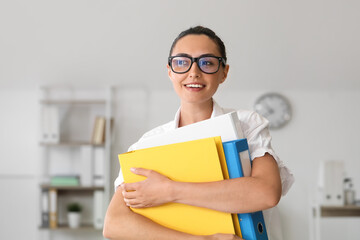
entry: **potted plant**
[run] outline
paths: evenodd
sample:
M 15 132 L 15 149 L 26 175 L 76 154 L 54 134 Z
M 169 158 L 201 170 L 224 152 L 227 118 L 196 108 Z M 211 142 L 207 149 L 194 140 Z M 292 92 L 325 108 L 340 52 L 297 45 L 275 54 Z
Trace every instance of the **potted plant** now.
M 68 212 L 68 217 L 69 227 L 72 228 L 77 228 L 80 226 L 81 214 L 82 208 L 80 204 L 76 202 L 68 204 L 67 208 Z

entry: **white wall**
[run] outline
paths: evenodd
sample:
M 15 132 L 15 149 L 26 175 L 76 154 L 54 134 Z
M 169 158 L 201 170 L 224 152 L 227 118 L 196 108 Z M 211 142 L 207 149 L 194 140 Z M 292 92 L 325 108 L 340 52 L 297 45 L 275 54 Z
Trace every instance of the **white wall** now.
M 345 160 L 347 174 L 355 179 L 356 192 L 360 192 L 359 162 L 357 154 L 360 114 L 357 104 L 360 100 L 360 74 L 358 68 L 360 64 L 360 34 L 358 30 L 360 2 L 351 0 L 339 1 L 305 1 L 224 1 L 192 0 L 176 1 L 155 0 L 113 1 L 77 0 L 73 1 L 17 0 L 13 1 L 0 1 L 0 107 L 2 114 L 0 122 L 0 191 L 5 194 L 0 201 L 0 228 L 7 231 L 0 231 L 0 239 L 37 239 L 36 218 L 36 180 L 38 157 L 37 132 L 37 86 L 44 84 L 88 86 L 117 85 L 116 100 L 115 150 L 113 154 L 113 179 L 118 171 L 116 151 L 122 152 L 146 130 L 172 119 L 178 104 L 166 74 L 166 60 L 171 42 L 182 29 L 199 24 L 211 27 L 221 36 L 227 45 L 230 68 L 229 78 L 217 96 L 217 100 L 223 105 L 239 108 L 251 108 L 256 97 L 267 91 L 278 91 L 289 97 L 294 109 L 294 117 L 290 124 L 283 129 L 272 132 L 274 148 L 294 172 L 296 182 L 290 192 L 280 203 L 282 217 L 285 227 L 285 238 L 293 240 L 308 239 L 308 205 L 309 191 L 315 188 L 317 169 L 320 160 L 335 159 Z M 339 221 L 329 220 L 323 222 L 325 239 L 354 239 L 350 236 L 360 236 L 358 228 L 359 221 L 354 219 L 343 219 Z M 9 202 L 16 211 L 16 216 L 9 217 Z M 339 236 L 339 229 L 348 229 L 348 236 Z M 20 208 L 18 203 L 26 199 L 26 208 Z M 21 231 L 17 231 L 19 223 L 23 226 Z
M 172 41 L 180 31 L 194 25 L 201 24 L 213 28 L 223 39 L 228 48 L 229 62 L 232 66 L 231 78 L 236 79 L 235 87 L 244 89 L 273 88 L 311 89 L 315 88 L 320 90 L 337 88 L 348 89 L 360 87 L 356 68 L 359 64 L 359 51 L 360 34 L 358 28 L 360 2 L 351 0 L 338 1 L 334 0 L 324 1 L 320 0 L 290 1 L 279 0 L 269 1 L 239 1 L 231 0 L 219 1 L 197 0 L 170 1 L 166 0 L 100 1 L 92 0 L 58 1 L 32 0 L 0 1 L 0 24 L 1 32 L 0 45 L 1 59 L 0 86 L 33 86 L 39 83 L 97 84 L 102 83 L 141 84 L 153 88 L 168 88 L 164 83 L 166 59 Z M 139 68 L 139 62 L 146 57 L 146 64 Z

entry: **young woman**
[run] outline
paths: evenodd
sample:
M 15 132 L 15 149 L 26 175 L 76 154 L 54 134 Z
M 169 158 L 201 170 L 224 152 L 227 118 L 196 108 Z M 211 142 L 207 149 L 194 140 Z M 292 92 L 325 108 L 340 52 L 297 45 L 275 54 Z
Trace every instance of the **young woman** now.
M 237 112 L 244 134 L 248 141 L 251 155 L 253 160 L 251 176 L 215 182 L 199 183 L 175 182 L 153 170 L 136 168 L 133 172 L 148 178 L 140 183 L 124 184 L 121 172 L 115 182 L 116 191 L 110 204 L 106 215 L 104 229 L 104 237 L 111 239 L 140 240 L 153 239 L 160 240 L 195 239 L 213 240 L 241 239 L 235 235 L 221 233 L 205 236 L 196 236 L 163 227 L 142 216 L 131 211 L 129 207 L 138 208 L 152 207 L 170 202 L 174 202 L 203 207 L 231 213 L 244 213 L 272 209 L 264 214 L 270 240 L 277 240 L 282 239 L 280 235 L 272 237 L 276 231 L 271 231 L 280 227 L 276 221 L 271 215 L 273 207 L 279 202 L 281 195 L 286 193 L 293 182 L 293 178 L 290 172 L 278 158 L 271 147 L 271 139 L 268 129 L 268 121 L 253 111 L 238 110 Z M 170 52 L 167 69 L 174 88 L 181 101 L 181 105 L 173 121 L 147 132 L 140 140 L 171 130 L 227 113 L 233 110 L 221 108 L 212 98 L 221 83 L 225 81 L 230 67 L 226 63 L 226 54 L 225 47 L 221 39 L 210 29 L 199 26 L 183 31 L 173 42 Z M 129 150 L 137 149 L 136 142 Z

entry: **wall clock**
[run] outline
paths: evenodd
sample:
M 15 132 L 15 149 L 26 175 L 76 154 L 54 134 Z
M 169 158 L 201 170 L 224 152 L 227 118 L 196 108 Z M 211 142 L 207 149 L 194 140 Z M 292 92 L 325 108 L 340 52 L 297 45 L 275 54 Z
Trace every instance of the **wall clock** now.
M 265 93 L 256 100 L 254 107 L 256 112 L 257 112 L 264 117 L 269 120 L 269 127 L 272 129 L 278 129 L 282 127 L 288 123 L 291 119 L 292 115 L 291 105 L 289 101 L 282 95 L 277 93 Z

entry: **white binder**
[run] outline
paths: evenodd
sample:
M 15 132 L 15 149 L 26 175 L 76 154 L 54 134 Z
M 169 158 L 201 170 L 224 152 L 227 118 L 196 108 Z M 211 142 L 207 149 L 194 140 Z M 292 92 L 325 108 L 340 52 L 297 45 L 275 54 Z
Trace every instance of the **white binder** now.
M 94 209 L 93 221 L 93 225 L 95 229 L 100 229 L 103 227 L 104 217 L 104 199 L 105 201 L 104 195 L 104 191 L 100 190 L 96 190 L 93 194 L 94 205 L 93 209 Z
M 235 111 L 230 113 L 222 115 L 192 124 L 179 128 L 173 130 L 153 137 L 149 137 L 142 140 L 137 143 L 137 149 L 141 149 L 169 144 L 177 143 L 194 140 L 205 138 L 220 136 L 223 142 L 225 142 L 244 138 L 244 137 L 237 114 Z M 251 161 L 247 152 L 240 156 L 244 170 L 244 176 L 250 176 L 251 172 L 251 167 L 248 163 Z
M 42 110 L 41 117 L 42 122 L 41 125 L 41 141 L 45 143 L 59 143 L 60 141 L 60 116 L 59 109 L 55 106 L 44 106 Z
M 322 161 L 320 166 L 319 173 L 319 182 L 318 187 L 319 185 L 320 201 L 321 205 L 328 206 L 342 206 L 344 203 L 344 191 L 343 187 L 344 173 L 344 163 L 341 161 Z
M 82 146 L 81 149 L 81 158 L 80 181 L 82 186 L 93 186 L 93 181 L 94 173 L 93 175 L 94 170 L 93 155 L 93 147 L 91 146 Z

